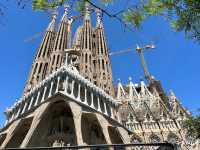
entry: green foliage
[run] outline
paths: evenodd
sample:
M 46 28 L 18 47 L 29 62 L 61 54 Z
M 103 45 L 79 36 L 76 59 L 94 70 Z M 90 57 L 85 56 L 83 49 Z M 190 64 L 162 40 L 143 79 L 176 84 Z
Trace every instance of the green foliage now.
M 68 1 L 69 0 L 33 0 L 33 4 L 32 5 L 34 10 L 45 10 L 55 8 L 55 7 L 63 5 L 64 3 Z
M 197 41 L 200 41 L 200 0 L 141 0 L 135 5 L 137 6 L 131 7 L 127 6 L 128 8 L 123 14 L 122 16 L 124 21 L 129 24 L 133 26 L 135 28 L 139 28 L 142 24 L 144 20 L 152 16 L 159 15 L 163 17 L 169 21 L 172 28 L 177 31 L 179 32 L 181 31 L 185 32 L 187 38 L 189 38 L 193 39 Z M 36 10 L 45 10 L 50 8 L 54 8 L 57 6 L 61 5 L 70 0 L 33 0 L 33 9 Z M 85 1 L 95 2 L 95 0 L 75 0 L 73 1 L 77 4 L 74 5 L 76 10 L 82 12 L 84 11 L 84 5 Z M 108 4 L 112 2 L 118 3 L 118 1 L 108 0 L 97 0 L 103 4 Z
M 126 11 L 124 16 L 125 16 L 130 19 L 128 19 L 125 20 L 129 22 L 134 24 L 131 25 L 135 26 L 137 21 L 137 26 L 141 26 L 142 20 L 148 19 L 146 18 L 157 15 L 163 16 L 169 20 L 171 27 L 177 31 L 184 31 L 186 35 L 186 37 L 193 39 L 197 41 L 200 41 L 200 1 L 198 0 L 145 0 L 147 1 L 142 1 L 137 5 L 141 5 L 140 11 L 141 12 L 136 14 L 135 11 L 137 11 L 137 9 L 133 8 Z M 143 19 L 139 22 L 138 23 L 138 18 L 142 18 Z M 134 16 L 131 21 L 131 15 L 135 15 Z M 132 13 L 129 11 L 132 10 Z
M 80 12 L 83 13 L 85 9 L 85 0 L 80 0 L 76 2 L 75 5 L 75 10 Z
M 145 18 L 145 14 L 140 10 L 142 9 L 136 8 L 134 9 L 129 9 L 126 11 L 127 12 L 123 14 L 124 21 L 132 24 L 135 28 L 139 28 L 141 24 Z
M 190 117 L 183 123 L 183 127 L 187 130 L 188 135 L 195 138 L 196 139 L 200 139 L 200 114 L 196 116 L 192 116 Z

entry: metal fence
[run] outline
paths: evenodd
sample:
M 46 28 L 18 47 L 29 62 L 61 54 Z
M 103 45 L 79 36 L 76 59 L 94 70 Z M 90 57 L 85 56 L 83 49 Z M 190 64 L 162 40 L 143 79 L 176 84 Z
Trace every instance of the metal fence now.
M 152 143 L 150 144 L 117 144 L 109 145 L 105 144 L 97 145 L 77 146 L 73 146 L 55 147 L 40 147 L 22 148 L 7 148 L 3 150 L 178 150 L 177 146 L 169 143 Z

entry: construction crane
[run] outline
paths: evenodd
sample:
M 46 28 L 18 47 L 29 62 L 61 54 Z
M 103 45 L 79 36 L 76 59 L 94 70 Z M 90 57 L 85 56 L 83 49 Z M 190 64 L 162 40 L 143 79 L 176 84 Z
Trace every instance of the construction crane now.
M 135 49 L 138 54 L 139 55 L 142 66 L 145 76 L 146 79 L 150 82 L 152 82 L 153 79 L 151 75 L 148 70 L 148 68 L 146 64 L 143 52 L 145 50 L 154 49 L 155 47 L 155 45 L 151 44 L 149 45 L 145 45 L 144 47 L 140 47 L 138 44 L 136 47 L 136 49 Z M 112 52 L 109 54 L 110 56 L 123 54 L 126 53 L 133 51 L 135 50 L 132 48 L 128 48 L 130 49 L 123 50 L 116 52 Z
M 149 83 L 149 87 L 152 92 L 155 88 L 156 89 L 164 103 L 168 106 L 169 106 L 168 97 L 167 97 L 160 81 L 153 78 L 148 69 L 147 65 L 145 61 L 144 54 L 143 52 L 146 50 L 155 49 L 155 45 L 151 44 L 150 45 L 146 45 L 142 47 L 141 48 L 138 44 L 136 47 L 135 51 L 137 52 L 140 58 L 140 59 L 144 73 L 145 77 Z M 131 49 L 122 50 L 117 52 L 113 52 L 109 54 L 110 56 L 119 55 L 133 51 L 135 50 L 133 48 L 129 48 Z

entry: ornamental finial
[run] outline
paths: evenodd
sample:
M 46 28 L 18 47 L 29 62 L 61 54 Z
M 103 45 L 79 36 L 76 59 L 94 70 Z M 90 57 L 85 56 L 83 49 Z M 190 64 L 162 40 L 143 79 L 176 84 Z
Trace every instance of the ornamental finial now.
M 87 2 L 85 2 L 85 20 L 90 20 L 90 4 Z
M 69 6 L 70 7 L 68 4 L 64 4 L 64 10 L 65 14 L 68 14 L 69 10 Z
M 58 13 L 56 8 L 54 9 L 53 10 L 51 14 L 51 21 L 48 27 L 47 26 L 47 31 L 52 31 L 53 32 L 55 28 L 55 24 Z
M 97 26 L 102 26 L 102 11 L 100 9 L 96 9 L 97 22 Z

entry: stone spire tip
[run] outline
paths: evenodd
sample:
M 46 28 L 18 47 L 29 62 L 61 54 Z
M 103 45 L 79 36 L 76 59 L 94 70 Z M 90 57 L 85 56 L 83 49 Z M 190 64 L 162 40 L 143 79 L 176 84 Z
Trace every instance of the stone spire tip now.
M 85 2 L 85 20 L 90 20 L 90 4 L 87 2 Z
M 54 31 L 55 27 L 55 25 L 56 19 L 58 14 L 57 9 L 54 9 L 51 14 L 51 21 L 48 27 L 47 26 L 47 31 Z
M 64 4 L 64 11 L 67 15 L 68 14 L 70 6 L 68 4 Z
M 100 9 L 96 9 L 97 22 L 97 26 L 102 26 L 102 11 Z

